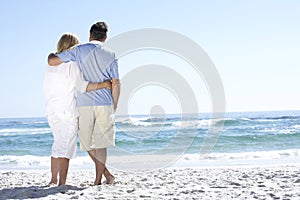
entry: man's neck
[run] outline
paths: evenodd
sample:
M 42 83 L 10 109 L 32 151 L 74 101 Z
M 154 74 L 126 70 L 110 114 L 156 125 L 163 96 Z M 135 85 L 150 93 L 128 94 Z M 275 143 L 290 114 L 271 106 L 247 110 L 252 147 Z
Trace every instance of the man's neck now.
M 92 38 L 89 39 L 90 43 L 92 41 L 97 41 L 103 43 L 105 41 L 103 40 L 99 40 Z

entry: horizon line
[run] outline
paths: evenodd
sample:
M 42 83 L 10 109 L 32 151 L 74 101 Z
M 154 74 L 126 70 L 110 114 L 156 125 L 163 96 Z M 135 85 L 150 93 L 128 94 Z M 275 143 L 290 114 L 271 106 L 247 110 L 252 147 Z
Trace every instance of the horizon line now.
M 287 109 L 289 110 L 260 110 L 252 111 L 254 110 L 246 111 L 226 111 L 223 113 L 249 113 L 270 112 L 300 112 L 300 108 L 299 110 L 291 110 Z M 0 116 L 0 119 L 20 119 L 37 118 L 46 118 L 46 116 L 12 116 L 4 117 Z M 200 112 L 198 113 L 174 113 L 156 114 L 151 114 L 154 115 L 158 115 L 156 116 L 163 115 L 184 115 L 201 114 L 210 114 L 214 112 Z M 136 114 L 120 115 L 116 115 L 116 117 L 133 116 L 143 116 L 150 115 L 150 113 L 143 114 L 139 113 L 139 114 L 134 113 Z

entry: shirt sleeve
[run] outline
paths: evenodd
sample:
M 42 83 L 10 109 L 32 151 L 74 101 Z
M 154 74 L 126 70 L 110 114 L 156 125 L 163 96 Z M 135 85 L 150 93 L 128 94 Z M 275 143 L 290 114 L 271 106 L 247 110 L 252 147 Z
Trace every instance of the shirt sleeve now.
M 83 75 L 79 69 L 76 63 L 74 62 L 71 67 L 70 74 L 72 80 L 74 81 L 75 87 L 76 90 L 82 93 L 85 93 L 87 89 L 87 87 L 89 83 L 89 82 L 84 80 Z
M 119 79 L 118 61 L 116 58 L 110 65 L 109 70 L 110 68 L 110 74 L 111 78 Z
M 67 62 L 72 61 L 76 62 L 76 56 L 77 48 L 73 48 L 62 52 L 56 55 L 63 61 L 61 62 Z

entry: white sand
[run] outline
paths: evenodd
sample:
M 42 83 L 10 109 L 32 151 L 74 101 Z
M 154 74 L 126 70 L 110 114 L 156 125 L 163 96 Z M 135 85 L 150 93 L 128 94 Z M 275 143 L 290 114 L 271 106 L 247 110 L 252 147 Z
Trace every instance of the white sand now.
M 84 171 L 71 170 L 68 176 L 67 185 L 59 187 L 45 187 L 49 180 L 50 176 L 50 172 L 44 171 L 4 171 L 0 172 L 0 199 L 24 199 L 29 198 L 52 199 L 211 199 L 296 199 L 300 199 L 300 170 L 299 166 L 281 166 L 269 167 L 266 166 L 262 167 L 244 167 L 240 168 L 234 167 L 228 168 L 169 168 L 152 171 L 138 172 L 134 173 L 130 172 L 112 171 L 116 177 L 116 183 L 113 185 L 89 186 L 93 181 L 94 175 L 94 170 Z

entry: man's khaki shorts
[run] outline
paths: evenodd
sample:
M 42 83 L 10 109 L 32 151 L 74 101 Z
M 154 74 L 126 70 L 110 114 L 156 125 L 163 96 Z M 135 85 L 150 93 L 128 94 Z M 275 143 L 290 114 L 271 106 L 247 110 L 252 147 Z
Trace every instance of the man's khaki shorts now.
M 115 128 L 114 111 L 113 106 L 89 106 L 85 107 L 78 107 L 79 113 L 79 124 L 78 129 L 79 127 L 78 133 L 80 141 L 80 149 L 83 151 L 89 151 L 94 149 L 105 148 L 115 146 Z

